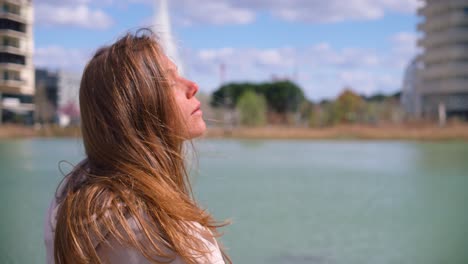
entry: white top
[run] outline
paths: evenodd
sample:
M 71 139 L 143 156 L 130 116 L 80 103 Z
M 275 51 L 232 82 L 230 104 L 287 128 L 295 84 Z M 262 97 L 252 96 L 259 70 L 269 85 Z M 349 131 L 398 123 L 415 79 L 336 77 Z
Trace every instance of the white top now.
M 111 238 L 108 242 L 110 243 L 102 243 L 95 246 L 99 256 L 103 261 L 107 259 L 108 263 L 117 264 L 121 263 L 132 264 L 138 263 L 139 264 L 147 264 L 152 263 L 144 257 L 140 252 L 132 248 L 124 247 L 118 243 L 115 239 Z M 47 212 L 44 228 L 44 234 L 46 250 L 47 264 L 54 264 L 54 237 L 56 222 L 56 216 L 58 207 L 54 198 Z M 203 235 L 197 232 L 199 235 L 200 240 L 204 242 L 206 246 L 211 252 L 204 257 L 198 259 L 200 264 L 225 264 L 216 239 L 210 236 Z M 183 264 L 185 263 L 180 256 L 176 256 L 175 260 L 169 263 L 173 264 Z M 135 221 L 129 221 L 129 225 L 136 230 L 138 230 Z M 197 228 L 202 228 L 202 226 L 196 223 Z

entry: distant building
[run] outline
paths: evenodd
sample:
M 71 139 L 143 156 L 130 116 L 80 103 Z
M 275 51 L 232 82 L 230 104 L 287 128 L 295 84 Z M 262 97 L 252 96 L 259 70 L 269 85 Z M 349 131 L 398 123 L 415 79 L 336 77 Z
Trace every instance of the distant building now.
M 81 79 L 82 73 L 73 72 L 59 71 L 58 74 L 58 109 L 59 125 L 65 126 L 78 123 L 80 121 L 79 98 L 79 90 Z
M 441 109 L 444 109 L 448 117 L 456 116 L 468 119 L 468 0 L 426 0 L 425 5 L 418 10 L 418 14 L 424 17 L 424 21 L 418 25 L 418 29 L 424 33 L 424 37 L 418 41 L 418 45 L 422 47 L 424 51 L 422 55 L 423 70 L 421 92 L 422 113 L 426 116 L 437 116 Z
M 61 71 L 50 71 L 43 69 L 36 69 L 36 89 L 37 89 L 35 102 L 36 106 L 36 113 L 35 118 L 37 123 L 57 123 L 63 126 L 65 126 L 79 122 L 79 89 L 81 78 L 81 74 L 77 73 Z
M 34 79 L 34 68 L 32 60 L 33 50 L 33 6 L 31 0 L 0 0 L 0 123 L 3 121 L 22 121 L 28 123 L 32 123 L 32 118 L 34 109 L 33 102 L 33 97 L 35 92 Z
M 50 72 L 44 69 L 36 69 L 35 74 L 35 85 L 36 89 L 35 102 L 35 122 L 42 124 L 49 123 L 53 123 L 57 122 L 58 100 L 58 74 L 54 72 Z

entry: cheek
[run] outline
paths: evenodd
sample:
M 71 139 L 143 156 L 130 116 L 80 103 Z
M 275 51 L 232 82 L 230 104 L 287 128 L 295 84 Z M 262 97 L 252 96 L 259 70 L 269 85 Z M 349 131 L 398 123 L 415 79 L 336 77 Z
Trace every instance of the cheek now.
M 186 114 L 186 107 L 187 107 L 185 103 L 184 97 L 181 93 L 176 90 L 175 92 L 174 90 L 174 95 L 175 101 L 178 107 L 181 112 L 181 113 L 185 118 Z

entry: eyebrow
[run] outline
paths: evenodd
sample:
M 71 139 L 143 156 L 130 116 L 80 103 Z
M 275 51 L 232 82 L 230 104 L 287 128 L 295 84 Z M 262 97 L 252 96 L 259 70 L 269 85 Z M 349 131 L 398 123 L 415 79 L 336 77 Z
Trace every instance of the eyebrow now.
M 171 74 L 176 75 L 177 72 L 178 74 L 178 68 L 176 65 L 174 69 L 174 67 L 172 67 L 166 70 L 166 74 L 167 73 Z

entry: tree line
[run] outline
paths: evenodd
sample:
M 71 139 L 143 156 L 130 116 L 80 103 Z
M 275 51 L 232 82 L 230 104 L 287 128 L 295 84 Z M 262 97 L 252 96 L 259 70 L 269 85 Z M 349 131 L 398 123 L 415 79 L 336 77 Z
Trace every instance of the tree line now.
M 306 98 L 302 89 L 296 84 L 288 80 L 281 81 L 258 83 L 233 83 L 225 84 L 212 93 L 210 103 L 212 107 L 236 112 L 238 123 L 245 126 L 258 126 L 269 124 L 303 125 L 313 127 L 328 126 L 346 123 L 351 124 L 355 123 L 374 124 L 381 122 L 399 122 L 404 117 L 400 105 L 400 92 L 390 95 L 378 94 L 370 96 L 359 95 L 350 88 L 346 88 L 333 100 L 325 100 L 315 103 Z

